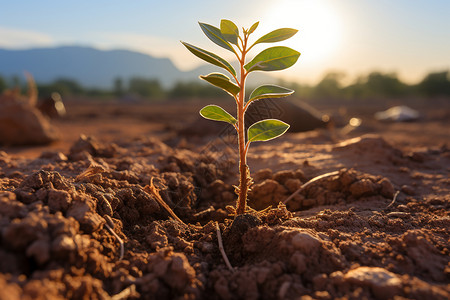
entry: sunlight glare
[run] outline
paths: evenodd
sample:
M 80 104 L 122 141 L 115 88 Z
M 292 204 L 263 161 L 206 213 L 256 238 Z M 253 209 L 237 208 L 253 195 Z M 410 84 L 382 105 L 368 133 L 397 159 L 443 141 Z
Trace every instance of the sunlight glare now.
M 284 0 L 274 2 L 273 6 L 268 9 L 267 15 L 261 18 L 261 31 L 258 27 L 258 32 L 269 31 L 279 28 L 288 27 L 299 29 L 299 33 L 289 40 L 283 43 L 301 52 L 302 61 L 310 63 L 319 63 L 328 58 L 338 49 L 341 38 L 341 24 L 337 12 L 331 4 L 327 1 L 318 0 L 314 1 Z

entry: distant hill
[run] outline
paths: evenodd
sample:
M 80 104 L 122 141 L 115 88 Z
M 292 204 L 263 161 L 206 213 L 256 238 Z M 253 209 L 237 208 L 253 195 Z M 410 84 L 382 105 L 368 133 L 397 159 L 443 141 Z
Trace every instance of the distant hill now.
M 125 50 L 110 50 L 106 51 L 88 47 L 72 46 L 64 46 L 52 48 L 40 48 L 24 50 L 8 50 L 0 49 L 0 75 L 6 77 L 21 76 L 25 70 L 31 73 L 38 83 L 48 83 L 60 78 L 73 79 L 85 87 L 112 88 L 114 79 L 120 77 L 126 81 L 132 77 L 154 78 L 159 80 L 165 87 L 169 87 L 178 81 L 185 81 L 196 80 L 199 75 L 221 70 L 213 66 L 205 65 L 190 71 L 181 71 L 167 58 L 156 58 L 142 53 Z M 253 85 L 261 82 L 272 83 L 277 81 L 266 74 L 259 73 L 253 76 Z

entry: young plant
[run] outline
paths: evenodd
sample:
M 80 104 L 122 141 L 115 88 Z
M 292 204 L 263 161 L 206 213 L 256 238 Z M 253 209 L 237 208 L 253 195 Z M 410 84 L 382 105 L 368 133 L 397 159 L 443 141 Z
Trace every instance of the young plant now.
M 238 137 L 240 182 L 239 187 L 235 187 L 238 198 L 236 206 L 236 214 L 243 214 L 246 210 L 247 194 L 252 181 L 247 163 L 247 154 L 251 142 L 272 140 L 288 131 L 289 125 L 277 119 L 268 119 L 256 122 L 248 128 L 246 140 L 244 117 L 249 105 L 257 100 L 267 98 L 279 98 L 291 95 L 294 91 L 280 86 L 267 84 L 258 87 L 250 94 L 249 99 L 245 100 L 245 88 L 247 77 L 251 72 L 260 71 L 276 71 L 288 68 L 295 64 L 299 57 L 300 53 L 288 47 L 278 46 L 268 48 L 259 53 L 247 63 L 247 54 L 256 44 L 281 42 L 296 34 L 298 30 L 289 28 L 283 28 L 275 30 L 261 37 L 251 44 L 248 39 L 258 26 L 259 22 L 254 23 L 248 30 L 243 28 L 241 33 L 236 25 L 231 21 L 222 19 L 219 28 L 203 23 L 199 23 L 202 30 L 209 39 L 219 46 L 233 53 L 237 58 L 239 65 L 239 73 L 237 73 L 231 64 L 217 55 L 185 42 L 181 43 L 194 55 L 207 62 L 224 69 L 231 75 L 232 79 L 221 73 L 212 73 L 200 78 L 215 86 L 224 90 L 234 98 L 237 106 L 237 114 L 236 118 L 217 105 L 209 105 L 201 109 L 200 113 L 204 118 L 217 121 L 223 121 L 229 123 L 236 129 Z

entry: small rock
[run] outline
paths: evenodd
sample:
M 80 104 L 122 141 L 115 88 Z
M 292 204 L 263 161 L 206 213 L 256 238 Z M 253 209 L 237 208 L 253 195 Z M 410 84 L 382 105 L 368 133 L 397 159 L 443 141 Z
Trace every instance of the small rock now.
M 382 268 L 376 267 L 359 267 L 349 271 L 344 277 L 346 281 L 353 284 L 361 286 L 369 286 L 377 299 L 390 299 L 397 295 L 401 292 L 402 288 L 402 284 L 400 279 L 397 275 Z
M 316 199 L 310 198 L 306 199 L 303 199 L 302 202 L 302 208 L 309 208 L 315 206 L 317 203 Z
M 71 200 L 70 194 L 65 191 L 61 190 L 49 190 L 48 193 L 48 205 L 50 209 L 51 212 L 62 211 L 60 212 L 65 212 L 68 208 L 70 204 Z
M 297 251 L 291 256 L 290 260 L 290 264 L 294 267 L 296 273 L 298 274 L 302 274 L 307 270 L 306 259 L 305 255 L 298 251 Z
M 87 233 L 91 233 L 99 230 L 101 226 L 105 223 L 105 220 L 96 213 L 93 213 L 90 206 L 85 202 L 78 201 L 74 201 L 71 206 L 67 211 L 66 217 L 72 217 L 80 223 L 80 227 L 83 231 Z
M 253 177 L 254 181 L 257 183 L 261 182 L 267 179 L 271 179 L 272 177 L 272 170 L 270 169 L 263 169 L 256 172 Z
M 29 257 L 33 257 L 38 264 L 40 265 L 44 265 L 50 258 L 50 247 L 48 241 L 47 241 L 43 239 L 40 239 L 35 241 L 28 247 L 26 251 L 26 255 Z
M 353 196 L 357 198 L 364 196 L 368 196 L 373 195 L 376 193 L 376 187 L 375 185 L 371 180 L 367 179 L 362 179 L 358 181 L 357 181 L 350 185 L 350 191 Z
M 40 156 L 40 158 L 53 160 L 58 161 L 66 161 L 68 160 L 67 156 L 62 153 L 63 152 L 55 151 L 43 151 Z
M 276 173 L 273 175 L 273 179 L 281 184 L 285 184 L 285 182 L 289 179 L 293 179 L 295 178 L 295 174 L 293 171 L 287 170 L 283 170 L 285 171 L 280 171 Z
M 295 179 L 289 178 L 291 179 L 287 179 L 284 184 L 287 189 L 288 189 L 289 193 L 293 193 L 299 189 L 301 185 L 301 183 L 300 179 Z
M 415 190 L 412 187 L 408 185 L 404 185 L 401 187 L 401 191 L 406 194 L 411 196 L 416 194 Z
M 313 251 L 317 251 L 317 250 L 321 245 L 321 241 L 316 237 L 305 231 L 300 231 L 292 237 L 292 245 L 303 253 L 308 255 L 309 254 L 313 253 Z
M 389 199 L 391 199 L 394 197 L 395 191 L 394 187 L 390 180 L 387 178 L 383 178 L 379 183 L 381 187 L 380 193 L 385 197 Z
M 0 144 L 7 145 L 37 145 L 48 144 L 58 139 L 58 135 L 55 129 L 51 126 L 49 122 L 42 114 L 39 110 L 27 103 L 11 101 L 12 102 L 6 101 L 7 102 L 0 101 Z

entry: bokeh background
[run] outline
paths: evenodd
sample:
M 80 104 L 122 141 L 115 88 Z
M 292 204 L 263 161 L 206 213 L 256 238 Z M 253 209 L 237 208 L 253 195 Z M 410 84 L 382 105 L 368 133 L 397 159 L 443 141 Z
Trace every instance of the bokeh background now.
M 198 97 L 224 96 L 222 92 L 198 82 L 197 76 L 211 70 L 184 48 L 179 41 L 183 40 L 232 59 L 226 51 L 211 43 L 200 30 L 198 21 L 218 26 L 222 18 L 233 20 L 239 26 L 249 28 L 255 21 L 261 21 L 254 38 L 280 27 L 294 27 L 300 32 L 285 44 L 301 52 L 301 57 L 295 66 L 285 71 L 269 73 L 271 78 L 260 76 L 255 82 L 269 80 L 296 88 L 297 96 L 305 99 L 393 97 L 432 97 L 450 94 L 449 72 L 450 66 L 450 2 L 445 0 L 401 0 L 395 1 L 343 0 L 339 1 L 325 0 L 306 1 L 298 0 L 248 0 L 210 1 L 202 0 L 180 1 L 123 1 L 111 0 L 85 1 L 44 1 L 3 1 L 0 12 L 0 90 L 17 85 L 25 85 L 23 71 L 28 71 L 36 78 L 41 96 L 57 90 L 64 96 L 81 96 L 103 98 L 131 97 L 148 100 L 161 100 L 177 97 Z M 263 48 L 255 48 L 254 54 Z

